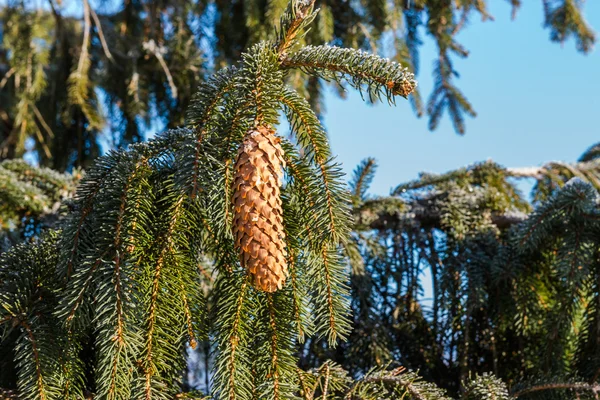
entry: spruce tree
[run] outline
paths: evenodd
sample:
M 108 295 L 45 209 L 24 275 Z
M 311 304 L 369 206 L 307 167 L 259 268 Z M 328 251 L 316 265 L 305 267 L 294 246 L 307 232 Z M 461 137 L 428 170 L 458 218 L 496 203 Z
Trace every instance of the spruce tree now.
M 6 251 L 0 259 L 1 386 L 16 388 L 20 399 L 164 399 L 187 398 L 240 399 L 425 399 L 592 398 L 598 395 L 599 213 L 600 164 L 595 145 L 575 164 L 551 163 L 539 168 L 509 169 L 488 161 L 439 176 L 427 175 L 398 187 L 388 199 L 367 196 L 376 164 L 371 158 L 358 167 L 348 191 L 339 167 L 334 163 L 324 130 L 309 102 L 285 82 L 298 69 L 314 77 L 346 82 L 370 98 L 393 102 L 397 95 L 406 97 L 417 87 L 412 74 L 398 64 L 361 51 L 336 47 L 303 45 L 302 37 L 317 15 L 309 1 L 290 2 L 274 38 L 249 47 L 237 66 L 226 68 L 202 84 L 189 109 L 187 127 L 167 131 L 154 140 L 109 153 L 88 170 L 58 227 Z M 194 391 L 184 379 L 186 368 L 203 355 L 206 386 Z M 430 311 L 420 299 L 422 269 L 431 269 L 434 295 Z M 512 180 L 525 177 L 536 178 L 533 205 L 525 201 Z M 289 137 L 281 134 L 279 114 L 284 114 L 291 128 Z M 33 181 L 46 185 L 52 176 Z
M 349 204 L 338 166 L 333 163 L 324 129 L 306 100 L 283 83 L 286 72 L 298 68 L 317 77 L 343 80 L 374 97 L 406 96 L 417 86 L 411 73 L 396 63 L 359 51 L 326 46 L 297 46 L 308 24 L 316 17 L 311 2 L 291 2 L 283 15 L 275 40 L 258 43 L 246 52 L 238 66 L 225 69 L 202 85 L 188 112 L 188 127 L 169 131 L 153 141 L 103 156 L 86 174 L 78 188 L 72 210 L 58 232 L 41 237 L 33 245 L 17 247 L 3 255 L 2 308 L 5 336 L 13 339 L 19 391 L 26 398 L 78 398 L 91 390 L 99 399 L 172 398 L 182 390 L 179 383 L 185 366 L 187 344 L 193 349 L 204 340 L 215 344 L 212 394 L 217 398 L 296 398 L 298 391 L 295 346 L 299 337 L 318 335 L 334 345 L 349 334 L 347 274 L 340 251 L 349 232 Z M 275 135 L 279 112 L 284 110 L 292 129 L 292 140 Z M 212 286 L 210 315 L 200 288 Z M 270 283 L 266 270 L 279 274 L 274 287 Z M 279 168 L 285 165 L 286 181 L 283 188 Z
M 489 161 L 439 175 L 423 174 L 419 179 L 397 186 L 390 197 L 377 198 L 364 195 L 377 164 L 371 158 L 360 165 L 352 181 L 355 223 L 353 235 L 356 250 L 351 258 L 353 268 L 352 285 L 353 331 L 342 352 L 306 352 L 309 363 L 318 363 L 333 356 L 346 368 L 357 373 L 390 362 L 419 370 L 422 375 L 455 393 L 465 392 L 470 373 L 492 372 L 509 384 L 512 393 L 527 398 L 574 398 L 572 390 L 559 394 L 551 389 L 570 388 L 568 382 L 581 380 L 582 396 L 593 396 L 599 375 L 598 327 L 597 323 L 599 247 L 598 236 L 598 192 L 600 188 L 600 160 L 595 151 L 598 145 L 590 147 L 576 163 L 551 162 L 540 167 L 506 168 Z M 530 204 L 515 184 L 522 179 L 535 179 Z M 423 302 L 424 272 L 431 276 L 432 298 Z M 548 391 L 526 389 L 541 382 Z M 566 385 L 552 385 L 560 381 Z

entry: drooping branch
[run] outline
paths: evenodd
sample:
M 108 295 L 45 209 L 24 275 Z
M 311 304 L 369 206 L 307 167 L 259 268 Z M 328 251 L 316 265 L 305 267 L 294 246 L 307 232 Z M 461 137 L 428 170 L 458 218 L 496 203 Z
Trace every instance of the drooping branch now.
M 382 93 L 392 103 L 394 96 L 408 97 L 416 88 L 417 84 L 413 74 L 399 64 L 359 50 L 335 47 L 335 46 L 324 45 L 322 46 L 305 46 L 297 52 L 283 59 L 281 63 L 283 68 L 298 68 L 309 74 L 328 80 L 339 81 L 345 76 L 352 87 L 362 91 L 364 85 L 368 86 L 368 92 L 371 97 L 379 97 Z
M 103 126 L 103 119 L 99 110 L 94 107 L 93 103 L 89 98 L 94 96 L 94 92 L 90 90 L 90 80 L 89 75 L 91 64 L 90 51 L 92 19 L 91 14 L 91 8 L 88 0 L 83 0 L 84 14 L 84 22 L 82 43 L 78 62 L 76 68 L 73 70 L 68 79 L 69 86 L 68 91 L 68 96 L 71 102 L 78 105 L 92 127 L 99 129 Z
M 538 167 L 527 167 L 505 168 L 491 161 L 487 161 L 451 171 L 441 174 L 436 174 L 422 173 L 418 179 L 399 185 L 392 191 L 392 195 L 399 195 L 407 191 L 426 187 L 461 178 L 472 178 L 484 169 L 492 169 L 508 178 L 524 179 L 531 178 L 539 181 L 547 177 L 565 177 L 564 182 L 573 177 L 577 177 L 586 180 L 595 185 L 593 178 L 600 175 L 600 159 L 590 159 L 592 160 L 573 163 L 568 163 L 556 161 L 547 163 Z
M 326 133 L 317 117 L 306 100 L 302 98 L 295 92 L 286 88 L 281 97 L 281 101 L 285 107 L 292 130 L 305 150 L 305 157 L 311 160 L 316 165 L 323 191 L 316 191 L 319 199 L 315 201 L 326 205 L 327 214 L 313 222 L 324 229 L 318 229 L 323 238 L 329 237 L 335 242 L 342 240 L 347 234 L 349 225 L 346 207 L 348 202 L 346 198 L 342 196 L 344 192 L 340 190 L 340 176 L 335 164 L 331 163 L 331 156 Z
M 193 151 L 186 159 L 189 164 L 184 170 L 188 170 L 192 171 L 187 183 L 189 187 L 190 199 L 196 199 L 199 189 L 199 176 L 201 173 L 201 157 L 204 155 L 202 149 L 206 136 L 212 132 L 210 122 L 216 111 L 226 95 L 234 88 L 235 79 L 238 73 L 236 68 L 231 67 L 220 71 L 200 86 L 199 90 L 195 97 L 194 101 L 187 110 L 187 116 L 188 124 L 195 129 L 195 142 L 193 147 Z
M 421 199 L 412 203 L 407 207 L 406 205 L 395 208 L 392 207 L 387 209 L 377 210 L 378 207 L 372 207 L 373 203 L 378 202 L 386 202 L 398 204 L 399 199 L 391 198 L 379 199 L 369 201 L 354 211 L 355 221 L 359 228 L 378 230 L 397 229 L 400 225 L 409 226 L 418 226 L 424 228 L 439 228 L 440 226 L 442 211 L 439 207 L 433 206 L 434 198 Z M 527 218 L 527 214 L 523 212 L 515 210 L 516 211 L 501 213 L 491 213 L 490 217 L 491 223 L 495 225 L 500 229 L 505 229 L 515 224 L 522 222 Z
M 538 180 L 543 179 L 543 177 L 551 172 L 563 169 L 569 170 L 577 174 L 580 172 L 587 172 L 600 171 L 600 161 L 592 159 L 593 160 L 573 163 L 570 164 L 558 161 L 549 162 L 539 167 L 531 167 L 509 168 L 506 169 L 507 175 L 516 178 L 532 178 Z
M 600 392 L 600 384 L 593 384 L 581 382 L 577 382 L 573 383 L 549 383 L 537 385 L 517 391 L 517 392 L 512 393 L 512 397 L 519 398 L 525 395 L 536 392 L 552 390 L 557 390 L 566 389 L 578 391 L 590 391 L 597 397 Z

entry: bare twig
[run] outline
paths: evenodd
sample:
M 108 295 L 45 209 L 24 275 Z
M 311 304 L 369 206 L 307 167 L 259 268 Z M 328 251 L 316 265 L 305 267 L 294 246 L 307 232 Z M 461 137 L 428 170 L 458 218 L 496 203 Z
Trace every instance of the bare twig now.
M 91 18 L 90 20 L 91 9 L 88 0 L 83 0 L 84 10 L 84 27 L 83 40 L 77 71 L 78 75 L 82 75 L 83 71 L 85 67 L 85 61 L 88 56 L 88 49 L 89 41 L 91 26 Z
M 0 89 L 1 91 L 6 84 L 8 80 L 15 72 L 16 71 L 14 67 L 12 68 L 9 69 L 9 70 L 4 76 L 0 82 Z
M 101 23 L 96 13 L 93 9 L 90 8 L 90 14 L 92 18 L 93 19 L 98 31 L 98 35 L 104 52 L 106 56 L 112 63 L 116 65 L 116 63 L 108 47 L 102 28 Z
M 35 115 L 44 129 L 47 133 L 50 138 L 54 138 L 54 134 L 51 129 L 49 125 L 46 122 L 39 110 L 35 104 L 32 104 L 32 108 L 34 112 Z
M 327 399 L 328 393 L 328 389 L 330 377 L 330 369 L 329 364 L 326 364 L 325 366 L 326 370 L 323 388 L 323 394 L 322 399 L 325 400 Z
M 549 162 L 540 167 L 531 167 L 509 168 L 506 169 L 507 176 L 518 178 L 533 178 L 538 180 L 543 179 L 547 171 L 557 168 L 569 170 L 575 177 L 580 175 L 578 171 L 595 171 L 600 169 L 600 159 L 591 159 L 593 160 L 574 163 L 568 163 L 557 161 Z
M 51 159 L 52 155 L 48 146 L 46 143 L 44 138 L 39 127 L 35 127 L 35 133 L 38 139 L 39 143 L 42 147 L 46 156 L 47 157 Z M 25 122 L 24 121 L 23 126 L 25 126 Z
M 143 48 L 154 55 L 156 57 L 164 71 L 168 81 L 171 91 L 173 98 L 178 98 L 178 92 L 169 69 L 162 55 L 165 50 L 161 47 L 157 46 L 154 40 L 150 39 L 149 41 L 143 43 Z

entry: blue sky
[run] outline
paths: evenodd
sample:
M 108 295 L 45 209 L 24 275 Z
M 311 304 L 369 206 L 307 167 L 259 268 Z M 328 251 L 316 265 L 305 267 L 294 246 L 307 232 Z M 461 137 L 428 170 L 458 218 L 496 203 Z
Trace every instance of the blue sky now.
M 400 98 L 395 108 L 383 103 L 371 106 L 362 101 L 360 95 L 353 93 L 345 100 L 338 98 L 331 90 L 326 97 L 325 122 L 334 152 L 348 174 L 364 157 L 371 156 L 378 160 L 379 168 L 371 190 L 373 194 L 386 195 L 394 185 L 416 178 L 419 171 L 439 173 L 490 158 L 503 165 L 513 167 L 538 165 L 551 160 L 575 161 L 586 148 L 600 140 L 600 50 L 596 49 L 586 56 L 577 52 L 573 39 L 561 45 L 549 41 L 549 31 L 543 28 L 542 1 L 524 1 L 515 21 L 510 18 L 511 9 L 508 1 L 490 1 L 490 11 L 496 21 L 483 22 L 474 18 L 458 38 L 472 54 L 465 60 L 456 60 L 455 67 L 460 74 L 457 84 L 474 106 L 479 116 L 467 120 L 467 132 L 463 137 L 455 133 L 447 116 L 435 132 L 428 131 L 426 117 L 419 119 L 414 115 L 408 102 Z M 421 70 L 418 77 L 419 85 L 426 101 L 433 84 L 431 74 L 436 47 L 427 39 L 421 55 Z M 592 0 L 585 3 L 585 15 L 596 31 L 600 31 L 600 0 Z

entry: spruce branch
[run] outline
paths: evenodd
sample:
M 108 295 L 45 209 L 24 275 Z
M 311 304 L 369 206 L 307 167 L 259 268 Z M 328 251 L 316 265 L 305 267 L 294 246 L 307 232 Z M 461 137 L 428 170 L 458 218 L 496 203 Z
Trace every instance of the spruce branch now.
M 398 195 L 413 190 L 424 188 L 457 179 L 472 179 L 486 169 L 494 170 L 507 177 L 519 179 L 525 179 L 532 178 L 543 184 L 546 179 L 551 180 L 544 185 L 554 184 L 560 187 L 570 179 L 576 177 L 593 184 L 595 187 L 600 188 L 600 162 L 594 159 L 574 163 L 554 162 L 550 162 L 538 167 L 513 167 L 505 168 L 496 164 L 492 161 L 488 161 L 448 172 L 443 174 L 434 174 L 422 173 L 419 179 L 399 185 L 392 190 L 392 195 Z M 538 188 L 533 190 L 538 192 L 542 188 Z
M 352 329 L 348 314 L 350 293 L 347 280 L 346 266 L 341 258 L 340 251 L 336 246 L 324 244 L 320 251 L 310 252 L 306 261 L 313 294 L 311 300 L 315 315 L 315 333 L 327 339 L 330 346 L 335 347 L 338 340 L 345 340 Z
M 583 155 L 579 158 L 578 162 L 585 162 L 600 158 L 600 143 L 595 143 L 597 144 L 593 145 L 585 151 Z
M 427 112 L 429 116 L 429 130 L 435 130 L 439 124 L 444 112 L 447 111 L 451 118 L 456 132 L 464 135 L 465 129 L 464 115 L 474 117 L 477 115 L 473 107 L 461 91 L 453 84 L 452 79 L 456 74 L 448 52 L 450 47 L 459 45 L 452 39 L 444 38 L 450 41 L 450 45 L 445 44 L 439 45 L 439 53 L 434 72 L 436 78 L 434 87 L 427 104 Z M 457 53 L 462 56 L 466 56 L 466 54 Z
M 290 254 L 288 258 L 288 263 L 290 274 L 290 288 L 292 295 L 293 305 L 292 305 L 294 320 L 296 324 L 296 330 L 299 343 L 304 343 L 307 337 L 311 337 L 314 333 L 314 323 L 309 304 L 309 295 L 306 289 L 307 285 L 305 281 L 306 277 L 299 274 L 303 274 L 297 264 L 298 260 L 294 250 L 290 250 Z
M 177 394 L 177 388 L 173 383 L 178 381 L 185 364 L 182 356 L 185 352 L 185 346 L 188 342 L 191 348 L 195 348 L 199 340 L 204 339 L 204 299 L 199 289 L 200 283 L 200 272 L 197 267 L 189 235 L 189 223 L 192 219 L 186 206 L 186 196 L 177 191 L 171 177 L 163 182 L 154 182 L 155 193 L 150 200 L 153 218 L 142 223 L 138 237 L 145 231 L 147 236 L 146 240 L 140 241 L 141 247 L 135 249 L 136 259 L 141 268 L 138 280 L 141 284 L 138 300 L 142 307 L 139 318 L 142 323 L 141 335 L 143 343 L 140 349 L 140 368 L 136 375 L 133 393 L 135 398 L 159 398 L 170 399 Z
M 4 203 L 2 209 L 6 208 L 5 212 L 11 211 L 17 221 L 20 215 L 23 211 L 37 214 L 41 214 L 49 211 L 53 204 L 52 200 L 39 188 L 30 183 L 21 181 L 16 173 L 4 168 L 0 165 L 0 175 L 2 178 L 2 183 L 0 183 L 0 192 Z M 7 218 L 3 221 L 3 225 L 11 223 L 11 218 Z M 12 206 L 12 210 L 8 209 Z
M 353 380 L 345 370 L 333 362 L 327 361 L 320 367 L 307 372 L 297 371 L 300 380 L 304 399 L 311 400 L 316 399 L 373 400 L 385 398 L 407 398 L 415 400 L 450 400 L 443 389 L 439 388 L 435 385 L 425 381 L 415 372 L 407 371 L 403 366 L 390 370 L 386 368 L 374 368 L 361 377 Z
M 60 287 L 55 275 L 57 255 L 58 232 L 50 231 L 33 243 L 17 245 L 0 257 L 0 338 L 6 339 L 14 329 L 17 333 L 14 345 L 15 356 L 19 369 L 17 379 L 20 394 L 25 398 L 50 399 L 64 398 L 73 399 L 77 393 L 77 388 L 72 388 L 73 397 L 64 391 L 64 382 L 57 378 L 57 373 L 69 363 L 69 350 L 65 342 L 65 332 L 55 324 L 51 309 L 55 306 Z M 81 373 L 81 369 L 73 372 L 72 377 Z
M 565 389 L 570 390 L 576 391 L 591 392 L 596 398 L 600 393 L 600 384 L 593 384 L 582 382 L 550 382 L 552 383 L 547 383 L 532 385 L 532 386 L 520 389 L 511 393 L 512 398 L 519 398 L 527 395 L 532 393 Z
M 87 225 L 87 219 L 99 202 L 98 198 L 102 188 L 106 189 L 108 185 L 108 176 L 119 174 L 118 166 L 121 159 L 125 159 L 129 156 L 122 152 L 111 154 L 98 162 L 94 168 L 86 175 L 76 194 L 76 202 L 75 207 L 77 212 L 71 214 L 65 225 L 64 249 L 59 270 L 62 276 L 70 279 L 76 267 L 78 276 L 69 282 L 73 287 L 73 292 L 69 293 L 76 296 L 70 299 L 68 294 L 63 299 L 64 308 L 57 313 L 65 318 L 69 324 L 75 316 L 80 304 L 84 301 L 86 290 L 92 283 L 96 270 L 107 255 L 110 247 L 103 250 L 90 262 L 87 258 L 89 254 L 81 254 L 80 241 L 86 246 L 91 240 L 96 221 L 91 221 L 91 224 Z M 87 266 L 86 271 L 82 274 L 82 264 Z M 83 262 L 80 265 L 80 260 L 87 260 L 87 263 Z M 117 198 L 121 198 L 123 194 L 119 193 Z M 98 250 L 93 249 L 92 254 Z M 124 214 L 124 208 L 120 214 Z
M 312 11 L 314 0 L 293 0 L 288 2 L 287 7 L 280 19 L 280 25 L 275 35 L 277 39 L 276 51 L 280 59 L 284 58 L 287 54 L 290 48 L 301 39 L 301 32 L 313 21 L 317 14 L 318 10 Z
M 431 197 L 409 203 L 408 204 L 395 198 L 388 198 L 374 199 L 366 202 L 354 210 L 355 223 L 358 229 L 364 228 L 382 231 L 394 230 L 401 226 L 419 226 L 425 228 L 441 228 L 442 210 L 432 205 L 437 201 L 435 197 Z M 507 229 L 526 220 L 528 215 L 525 212 L 517 210 L 502 212 L 494 212 L 489 216 L 491 223 L 500 229 Z
M 158 251 L 151 278 L 150 293 L 146 320 L 145 343 L 142 352 L 144 356 L 143 367 L 144 374 L 143 396 L 147 399 L 166 394 L 169 389 L 161 385 L 156 385 L 154 376 L 160 367 L 164 368 L 167 364 L 160 365 L 159 361 L 176 362 L 178 358 L 163 360 L 155 360 L 162 355 L 154 349 L 166 340 L 170 337 L 164 338 L 159 337 L 163 330 L 157 324 L 157 318 L 166 319 L 174 311 L 170 309 L 166 313 L 160 308 L 165 306 L 159 303 L 159 296 L 166 296 L 171 289 L 164 283 L 165 279 L 164 275 L 170 278 L 165 271 L 167 260 L 175 255 L 175 245 L 173 239 L 173 234 L 181 218 L 183 199 L 181 196 L 173 205 L 172 210 L 168 211 L 169 220 L 165 233 L 159 236 Z M 169 352 L 176 351 L 176 345 L 168 348 Z
M 348 391 L 352 384 L 352 379 L 344 369 L 334 362 L 327 360 L 320 367 L 307 371 L 298 370 L 297 374 L 301 383 L 303 398 L 307 400 L 321 400 L 334 399 L 339 397 L 343 397 L 343 394 Z
M 214 394 L 218 398 L 226 398 L 230 400 L 251 398 L 253 377 L 250 364 L 251 360 L 249 345 L 251 341 L 250 320 L 255 311 L 251 306 L 249 277 L 230 276 L 232 277 L 220 277 L 216 287 L 219 291 L 219 298 L 217 306 L 221 313 L 215 327 L 219 340 L 219 350 L 214 368 L 214 377 L 215 389 L 221 391 Z
M 64 254 L 61 264 L 63 267 L 61 272 L 63 276 L 69 279 L 73 271 L 75 262 L 78 255 L 78 247 L 81 236 L 89 232 L 84 232 L 86 220 L 88 216 L 92 211 L 95 198 L 101 188 L 102 178 L 109 172 L 100 168 L 96 168 L 89 172 L 83 180 L 78 193 L 80 197 L 75 201 L 78 201 L 79 208 L 70 214 L 64 234 L 65 241 Z
M 277 101 L 283 85 L 283 74 L 280 70 L 277 64 L 277 55 L 268 44 L 263 42 L 254 46 L 243 55 L 241 63 L 244 67 L 240 76 L 240 85 L 247 95 L 248 102 L 248 106 L 250 110 L 249 115 L 253 115 L 254 121 L 254 126 L 269 125 L 273 126 L 277 123 L 278 119 L 277 111 L 278 107 Z
M 322 186 L 324 190 L 312 190 L 305 192 L 311 195 L 310 204 L 318 218 L 311 222 L 314 239 L 336 243 L 343 242 L 348 235 L 350 222 L 348 209 L 349 199 L 343 183 L 340 180 L 341 175 L 338 167 L 331 158 L 327 136 L 325 130 L 305 99 L 301 98 L 297 93 L 289 89 L 285 89 L 280 99 L 285 108 L 292 131 L 306 153 L 305 157 L 311 162 L 315 164 L 320 178 L 319 186 Z M 317 188 L 305 180 L 305 187 Z M 322 215 L 322 210 L 326 210 L 326 215 Z
M 461 398 L 464 400 L 478 400 L 482 399 L 509 400 L 514 396 L 510 396 L 506 385 L 503 381 L 491 374 L 484 373 L 483 375 L 476 375 L 464 383 L 464 390 Z
M 353 87 L 362 92 L 366 88 L 370 100 L 381 99 L 382 94 L 392 104 L 395 96 L 399 95 L 405 98 L 415 90 L 417 84 L 412 73 L 398 64 L 374 55 L 358 50 L 342 48 L 325 45 L 323 46 L 306 46 L 281 61 L 282 68 L 298 68 L 306 73 L 330 81 L 340 82 L 343 77 Z
M 69 199 L 74 192 L 78 174 L 61 174 L 47 168 L 34 167 L 19 159 L 0 161 L 0 237 L 3 242 L 0 246 L 0 252 L 4 251 L 9 246 L 28 238 L 31 233 L 42 229 L 54 227 L 62 221 L 64 214 L 60 203 Z
M 384 395 L 406 396 L 407 394 L 411 399 L 418 400 L 442 400 L 449 399 L 444 390 L 439 388 L 435 385 L 424 381 L 417 373 L 411 372 L 407 372 L 405 368 L 401 367 L 390 371 L 380 370 L 374 370 L 368 373 L 365 377 L 361 378 L 353 389 L 358 393 L 359 399 L 377 398 L 370 392 L 378 390 L 382 390 Z M 381 386 L 376 389 L 380 384 Z
M 26 321 L 21 321 L 20 325 L 24 331 L 25 331 L 29 346 L 31 346 L 31 353 L 33 356 L 33 364 L 35 372 L 32 377 L 35 383 L 35 391 L 40 400 L 49 400 L 48 388 L 48 384 L 42 371 L 42 363 L 40 359 L 40 351 L 36 336 L 31 327 Z M 25 346 L 24 342 L 21 346 Z M 22 371 L 26 373 L 28 371 Z
M 298 388 L 295 377 L 297 360 L 295 344 L 297 336 L 293 322 L 291 297 L 289 292 L 285 290 L 272 293 L 261 294 L 258 300 L 261 308 L 258 314 L 263 326 L 268 327 L 264 331 L 264 335 L 258 334 L 255 340 L 258 345 L 254 368 L 259 377 L 258 382 L 263 382 L 256 387 L 257 397 L 263 399 L 294 399 Z
M 352 179 L 350 183 L 350 188 L 356 203 L 358 201 L 364 201 L 367 191 L 368 191 L 376 172 L 377 166 L 376 162 L 374 158 L 366 158 L 356 168 Z
M 523 251 L 538 249 L 543 244 L 544 238 L 548 236 L 552 231 L 565 222 L 579 214 L 594 216 L 596 213 L 594 209 L 597 199 L 597 192 L 588 184 L 577 179 L 572 179 L 562 190 L 558 192 L 548 201 L 534 211 L 520 228 L 519 241 L 519 245 Z
M 122 184 L 118 204 L 118 210 L 112 222 L 109 218 L 109 226 L 100 226 L 103 231 L 108 228 L 114 230 L 114 239 L 108 248 L 113 255 L 110 263 L 103 262 L 99 265 L 98 272 L 100 276 L 99 289 L 102 294 L 98 302 L 100 308 L 98 325 L 100 329 L 97 345 L 102 367 L 98 372 L 97 384 L 99 394 L 109 399 L 116 399 L 129 395 L 132 372 L 128 364 L 130 359 L 137 353 L 140 339 L 136 327 L 130 327 L 131 288 L 132 273 L 128 264 L 126 249 L 131 239 L 128 231 L 135 221 L 128 219 L 132 216 L 126 216 L 126 211 L 131 212 L 131 204 L 136 202 L 135 197 L 147 190 L 143 169 L 144 162 L 139 164 L 135 163 L 133 169 L 125 173 L 125 179 L 118 183 Z M 133 218 L 140 217 L 134 213 Z M 142 179 L 137 181 L 139 175 Z
M 544 0 L 545 26 L 550 29 L 550 37 L 552 41 L 563 43 L 571 36 L 575 37 L 578 50 L 584 53 L 590 53 L 596 40 L 596 36 L 594 32 L 584 19 L 581 8 L 583 4 L 574 0 Z
M 196 131 L 192 154 L 185 155 L 182 161 L 192 172 L 190 181 L 185 183 L 189 187 L 190 197 L 193 200 L 198 194 L 199 174 L 202 173 L 200 160 L 204 155 L 202 151 L 203 143 L 206 136 L 210 136 L 215 127 L 211 126 L 210 122 L 219 106 L 225 97 L 235 86 L 235 78 L 237 75 L 237 69 L 233 68 L 228 68 L 220 71 L 201 85 L 193 101 L 188 109 L 186 118 L 190 128 Z
M 305 265 L 308 286 L 313 294 L 310 301 L 317 312 L 315 314 L 315 332 L 328 338 L 329 343 L 333 345 L 339 338 L 344 339 L 349 331 L 349 321 L 346 314 L 348 292 L 346 272 L 344 263 L 340 256 L 339 242 L 328 237 L 328 228 L 326 224 L 321 227 L 314 222 L 329 215 L 328 208 L 323 208 L 323 200 L 304 195 L 305 199 L 301 200 L 301 207 L 296 211 L 287 213 L 286 227 L 289 231 L 288 240 L 300 236 L 296 232 L 308 234 L 308 244 L 311 250 L 302 258 L 295 262 L 299 265 Z M 305 178 L 305 174 L 310 174 L 311 169 L 310 165 L 306 165 L 305 158 L 299 157 L 290 145 L 284 142 L 284 146 L 288 170 L 292 179 L 291 185 L 296 186 L 305 194 L 320 193 L 320 181 L 312 178 L 309 182 Z M 299 243 L 293 239 L 288 245 L 292 248 L 296 247 Z M 310 324 L 312 331 L 312 320 Z
M 37 167 L 33 166 L 21 159 L 15 159 L 11 160 L 5 160 L 0 163 L 1 168 L 12 171 L 17 175 L 19 180 L 29 183 L 37 187 L 45 193 L 51 200 L 56 201 L 65 199 L 72 195 L 80 177 L 81 172 L 76 170 L 71 174 L 57 172 L 49 168 L 43 167 Z

